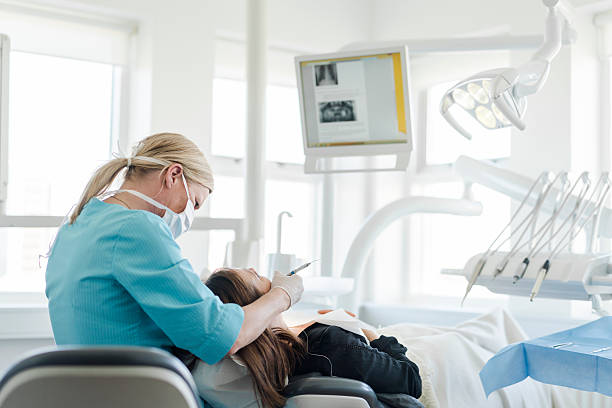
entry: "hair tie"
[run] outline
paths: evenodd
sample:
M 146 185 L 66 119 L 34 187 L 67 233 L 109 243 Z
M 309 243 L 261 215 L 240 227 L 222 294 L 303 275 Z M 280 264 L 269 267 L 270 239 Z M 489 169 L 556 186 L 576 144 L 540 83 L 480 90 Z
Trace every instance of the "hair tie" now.
M 132 164 L 131 163 L 132 158 L 130 157 L 128 157 L 127 160 L 127 166 L 128 170 L 130 168 Z

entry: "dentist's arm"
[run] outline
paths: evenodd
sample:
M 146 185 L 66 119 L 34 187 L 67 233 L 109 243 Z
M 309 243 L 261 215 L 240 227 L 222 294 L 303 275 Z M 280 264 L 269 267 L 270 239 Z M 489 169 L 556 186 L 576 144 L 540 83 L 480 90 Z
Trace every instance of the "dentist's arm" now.
M 282 275 L 277 273 L 273 278 L 270 291 L 251 304 L 243 307 L 244 315 L 244 320 L 237 338 L 229 353 L 234 354 L 243 347 L 249 344 L 262 334 L 263 332 L 277 316 L 299 301 L 303 292 L 303 285 L 302 278 L 296 274 L 289 276 Z

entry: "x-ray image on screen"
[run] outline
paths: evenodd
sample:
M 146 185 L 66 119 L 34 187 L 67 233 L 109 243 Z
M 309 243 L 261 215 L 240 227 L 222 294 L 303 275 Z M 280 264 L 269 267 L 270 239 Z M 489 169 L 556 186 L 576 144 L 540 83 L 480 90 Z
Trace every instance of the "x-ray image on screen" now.
M 338 85 L 337 68 L 335 63 L 320 65 L 315 66 L 315 78 L 316 86 L 323 86 Z
M 348 101 L 336 101 L 319 103 L 320 117 L 320 122 L 323 123 L 356 121 L 356 116 L 354 106 L 355 102 L 350 100 Z

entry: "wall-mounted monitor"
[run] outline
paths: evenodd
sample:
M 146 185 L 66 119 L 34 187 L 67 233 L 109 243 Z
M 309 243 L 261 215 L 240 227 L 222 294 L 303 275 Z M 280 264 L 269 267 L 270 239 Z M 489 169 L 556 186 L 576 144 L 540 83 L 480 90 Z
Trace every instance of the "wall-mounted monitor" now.
M 401 46 L 397 47 L 295 57 L 299 92 L 304 150 L 306 157 L 305 172 L 334 172 L 335 170 L 318 166 L 319 159 L 347 156 L 396 155 L 396 169 L 406 169 L 412 147 L 412 123 L 409 79 L 408 48 Z

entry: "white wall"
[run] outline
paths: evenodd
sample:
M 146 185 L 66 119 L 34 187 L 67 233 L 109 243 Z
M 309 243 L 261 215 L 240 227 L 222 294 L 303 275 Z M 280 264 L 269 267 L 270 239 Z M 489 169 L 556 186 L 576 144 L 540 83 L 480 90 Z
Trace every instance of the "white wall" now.
M 269 19 L 268 34 L 270 46 L 308 52 L 330 52 L 355 39 L 361 40 L 369 38 L 369 25 L 371 16 L 369 0 L 311 0 L 306 2 L 298 0 L 268 0 Z M 245 35 L 246 9 L 245 5 L 247 0 L 219 0 L 213 1 L 215 13 L 215 30 L 220 35 L 235 36 L 244 40 Z
M 543 89 L 537 94 L 529 97 L 526 117 L 527 129 L 523 132 L 513 130 L 511 169 L 533 177 L 545 170 L 558 171 L 563 169 L 578 172 L 586 170 L 597 173 L 601 170 L 600 155 L 600 84 L 599 61 L 596 48 L 596 31 L 588 16 L 575 15 L 573 22 L 579 33 L 578 41 L 570 47 L 564 47 L 553 62 L 548 80 Z M 516 53 L 512 61 L 524 61 L 530 55 L 525 53 Z
M 455 36 L 476 35 L 480 33 L 509 32 L 516 35 L 542 33 L 543 28 L 543 21 L 545 13 L 540 1 L 528 0 L 515 0 L 511 1 L 497 0 L 466 0 L 458 1 L 436 0 L 423 1 L 415 0 L 376 0 L 372 15 L 372 38 L 383 40 L 425 38 L 445 38 Z
M 570 109 L 572 118 L 571 129 L 572 162 L 571 169 L 575 171 L 587 170 L 597 172 L 610 169 L 604 169 L 600 152 L 602 145 L 601 112 L 599 108 L 601 101 L 601 67 L 598 49 L 597 31 L 593 24 L 592 16 L 579 14 L 575 16 L 572 23 L 580 35 L 575 45 L 571 47 L 571 105 Z M 604 154 L 609 158 L 610 151 Z

